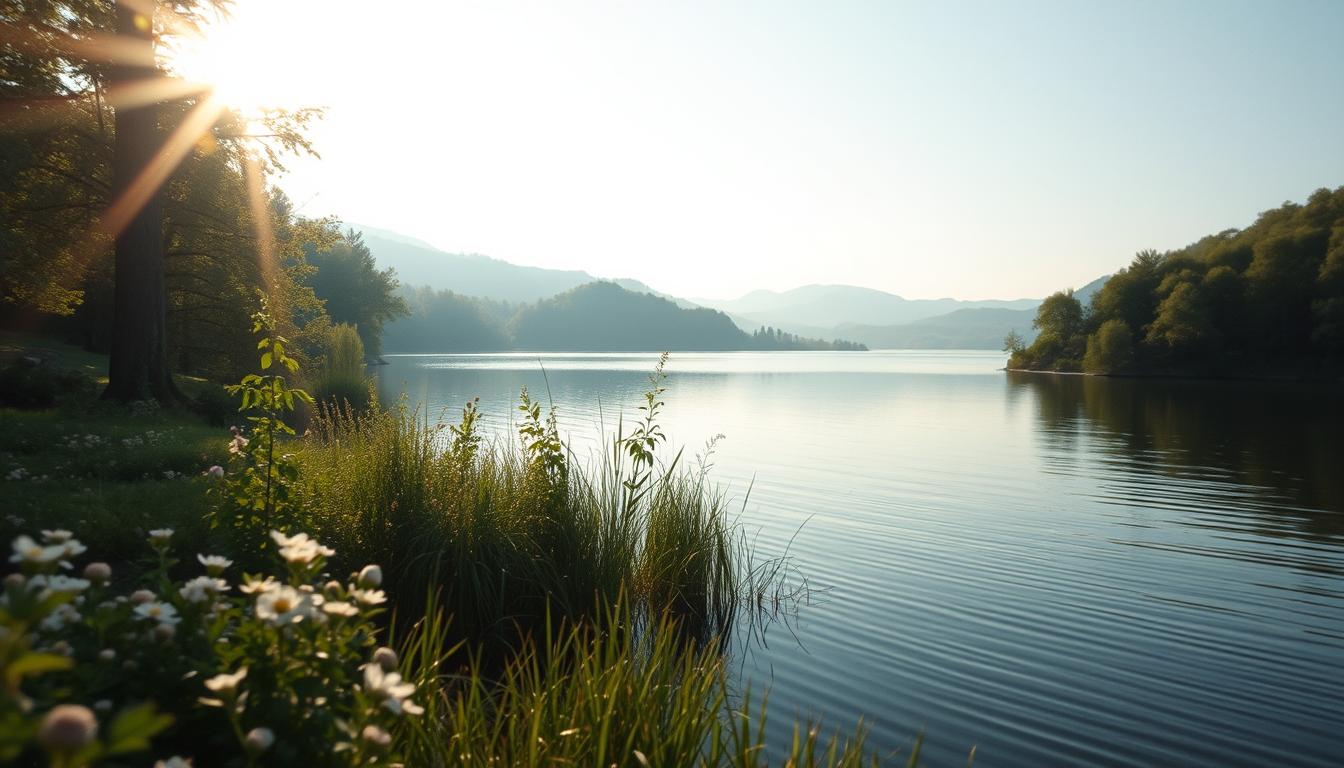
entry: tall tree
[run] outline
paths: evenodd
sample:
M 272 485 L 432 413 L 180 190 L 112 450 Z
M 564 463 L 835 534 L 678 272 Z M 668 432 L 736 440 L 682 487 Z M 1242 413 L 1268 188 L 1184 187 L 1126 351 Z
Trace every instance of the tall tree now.
M 163 259 L 163 206 L 159 186 L 147 173 L 160 148 L 157 102 L 118 106 L 115 111 L 115 132 L 112 205 L 128 208 L 129 220 L 115 233 L 114 302 L 108 377 L 104 398 L 126 401 L 153 400 L 167 403 L 179 399 L 168 364 Z M 127 56 L 114 67 L 111 86 L 129 88 L 137 81 L 148 81 L 156 76 L 153 14 L 140 12 L 146 4 L 117 0 L 116 30 Z

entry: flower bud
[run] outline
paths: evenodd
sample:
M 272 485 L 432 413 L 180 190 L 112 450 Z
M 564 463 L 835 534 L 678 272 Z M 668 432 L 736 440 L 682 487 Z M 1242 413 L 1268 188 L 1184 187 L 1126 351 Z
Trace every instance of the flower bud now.
M 37 735 L 39 743 L 49 750 L 64 753 L 74 752 L 90 744 L 97 734 L 98 725 L 93 712 L 86 707 L 80 705 L 62 704 L 49 711 L 40 724 Z
M 374 653 L 372 659 L 377 664 L 386 672 L 392 672 L 396 670 L 399 662 L 397 654 L 391 648 L 385 647 L 379 647 Z
M 20 573 L 12 573 L 5 576 L 3 583 L 6 588 L 21 588 L 26 582 L 24 575 Z
M 105 584 L 110 578 L 112 572 L 110 566 L 104 562 L 94 562 L 88 564 L 84 570 L 84 577 L 95 584 Z
M 107 713 L 111 711 L 113 707 L 112 701 L 108 699 L 100 699 L 94 703 L 93 708 L 96 711 L 102 713 Z
M 145 589 L 141 589 L 134 592 L 130 595 L 131 602 L 137 605 L 153 602 L 157 597 L 152 591 Z
M 248 732 L 244 741 L 244 747 L 249 754 L 255 756 L 264 752 L 272 746 L 275 740 L 275 736 L 272 730 L 264 727 L 257 727 Z
M 115 649 L 107 648 L 99 651 L 98 655 L 98 659 L 104 661 L 113 661 L 116 657 Z
M 387 731 L 375 725 L 371 724 L 365 726 L 361 733 L 362 738 L 372 746 L 379 748 L 385 748 L 391 744 L 391 736 Z
M 222 466 L 214 465 L 208 469 L 206 473 L 209 477 L 217 479 L 224 477 L 225 471 Z
M 160 641 L 166 642 L 172 639 L 175 635 L 176 630 L 174 625 L 165 623 L 159 623 L 154 630 L 154 637 Z
M 360 587 L 367 589 L 375 588 L 381 585 L 382 581 L 382 573 L 381 568 L 377 565 L 366 565 L 358 574 L 357 581 Z

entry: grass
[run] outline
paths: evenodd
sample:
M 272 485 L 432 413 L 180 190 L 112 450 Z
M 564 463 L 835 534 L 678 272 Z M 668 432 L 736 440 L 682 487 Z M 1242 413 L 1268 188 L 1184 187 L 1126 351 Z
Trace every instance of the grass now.
M 815 727 L 797 726 L 793 744 L 772 756 L 762 744 L 767 704 L 731 694 L 721 646 L 739 616 L 773 600 L 764 597 L 786 567 L 778 560 L 755 566 L 721 499 L 707 487 L 704 472 L 653 464 L 642 481 L 617 444 L 593 466 L 579 466 L 572 456 L 479 440 L 468 425 L 430 424 L 411 410 L 329 411 L 314 421 L 310 436 L 290 443 L 298 453 L 304 502 L 317 537 L 353 559 L 332 569 L 371 562 L 381 563 L 395 616 L 387 631 L 402 635 L 403 670 L 430 694 L 427 714 L 401 734 L 415 748 L 415 765 L 692 765 L 721 766 L 877 764 L 863 746 L 863 729 L 825 739 Z M 144 532 L 155 527 L 173 527 L 178 551 L 233 554 L 203 520 L 212 503 L 203 469 L 225 460 L 228 433 L 185 410 L 129 409 L 94 401 L 92 388 L 45 411 L 0 409 L 0 472 L 24 472 L 0 486 L 5 501 L 0 536 L 60 527 L 76 531 L 120 576 L 143 567 Z M 76 365 L 96 372 L 98 362 L 75 356 Z

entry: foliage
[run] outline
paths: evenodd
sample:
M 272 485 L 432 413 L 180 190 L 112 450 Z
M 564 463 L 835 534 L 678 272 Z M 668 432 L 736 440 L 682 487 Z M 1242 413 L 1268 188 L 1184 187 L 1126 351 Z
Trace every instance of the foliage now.
M 55 406 L 60 398 L 87 390 L 87 379 L 75 372 L 58 370 L 41 362 L 20 357 L 0 368 L 0 406 L 23 408 L 49 408 Z
M 1095 334 L 1087 339 L 1087 349 L 1084 359 L 1084 369 L 1090 373 L 1113 373 L 1121 371 L 1129 366 L 1133 357 L 1133 340 L 1131 331 L 1125 322 L 1119 319 L 1111 319 L 1104 322 Z
M 725 313 L 704 308 L 684 308 L 661 296 L 627 290 L 612 282 L 587 283 L 553 297 L 518 306 L 421 288 L 408 294 L 409 316 L 387 326 L 387 349 L 399 352 L 493 351 L 507 349 L 572 351 L 703 350 L 861 350 L 865 347 L 850 342 L 807 339 L 772 328 L 761 328 L 751 334 L 741 331 Z
M 382 330 L 385 323 L 408 313 L 407 304 L 397 292 L 397 280 L 392 269 L 377 269 L 373 255 L 357 232 L 349 230 L 325 249 L 316 244 L 305 246 L 305 259 L 315 269 L 302 280 L 324 304 L 325 310 L 333 323 L 353 325 L 358 331 L 364 349 L 372 356 L 378 356 L 382 350 Z
M 200 554 L 193 565 L 206 573 L 184 580 L 171 579 L 168 571 L 178 564 L 171 547 L 172 529 L 150 531 L 149 542 L 158 566 L 121 591 L 111 587 L 112 568 L 105 563 L 89 563 L 80 579 L 56 574 L 59 567 L 88 549 L 67 530 L 45 530 L 41 542 L 20 535 L 12 544 L 23 574 L 7 577 L 0 605 L 0 654 L 6 672 L 0 706 L 0 757 L 10 760 L 45 750 L 54 766 L 84 766 L 116 754 L 150 752 L 152 739 L 175 751 L 189 749 L 214 764 L 253 765 L 258 757 L 284 765 L 303 757 L 320 765 L 365 765 L 398 759 L 392 735 L 405 730 L 404 721 L 424 711 L 412 698 L 417 686 L 402 680 L 396 656 L 389 648 L 374 652 L 379 633 L 373 622 L 386 598 L 377 586 L 376 569 L 367 568 L 343 583 L 324 576 L 325 558 L 333 552 L 307 536 L 272 533 L 283 568 L 277 577 L 243 576 L 239 586 L 224 578 L 233 563 L 225 556 Z
M 1162 253 L 1150 250 L 1139 252 L 1129 266 L 1113 275 L 1093 297 L 1089 311 L 1081 317 L 1056 294 L 1041 309 L 1042 334 L 1032 346 L 1013 356 L 1012 367 L 1052 370 L 1068 370 L 1077 356 L 1080 341 L 1085 338 L 1092 370 L 1112 370 L 1122 366 L 1134 372 L 1235 375 L 1263 373 L 1336 376 L 1344 368 L 1344 188 L 1316 190 L 1304 205 L 1290 202 L 1262 214 L 1245 230 L 1225 230 L 1179 250 Z M 1131 350 L 1122 350 L 1117 322 L 1128 328 Z
M 366 374 L 365 349 L 357 329 L 347 324 L 342 323 L 331 328 L 326 349 L 325 363 L 314 386 L 314 399 L 331 407 L 364 407 L 376 395 L 371 389 L 371 382 Z
M 277 334 L 264 295 L 260 310 L 253 315 L 253 333 L 259 335 L 257 349 L 262 350 L 259 363 L 261 373 L 249 373 L 236 385 L 227 387 L 230 394 L 242 396 L 239 411 L 255 413 L 247 417 L 251 439 L 235 426 L 230 446 L 229 472 L 220 487 L 221 503 L 213 513 L 211 527 L 224 527 L 245 545 L 265 546 L 265 532 L 275 530 L 289 532 L 301 523 L 301 506 L 297 497 L 298 467 L 291 453 L 278 453 L 277 443 L 281 436 L 293 436 L 295 431 L 283 419 L 283 415 L 294 410 L 296 402 L 312 404 L 312 399 L 305 391 L 287 386 L 286 373 L 297 373 L 300 363 L 286 353 L 287 338 Z

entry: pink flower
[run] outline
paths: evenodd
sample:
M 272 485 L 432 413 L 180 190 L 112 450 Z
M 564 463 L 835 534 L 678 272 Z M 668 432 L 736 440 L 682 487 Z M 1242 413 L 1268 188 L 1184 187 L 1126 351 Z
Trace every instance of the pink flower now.
M 223 478 L 225 474 L 225 470 L 220 465 L 212 465 L 206 472 L 207 475 L 213 478 Z

